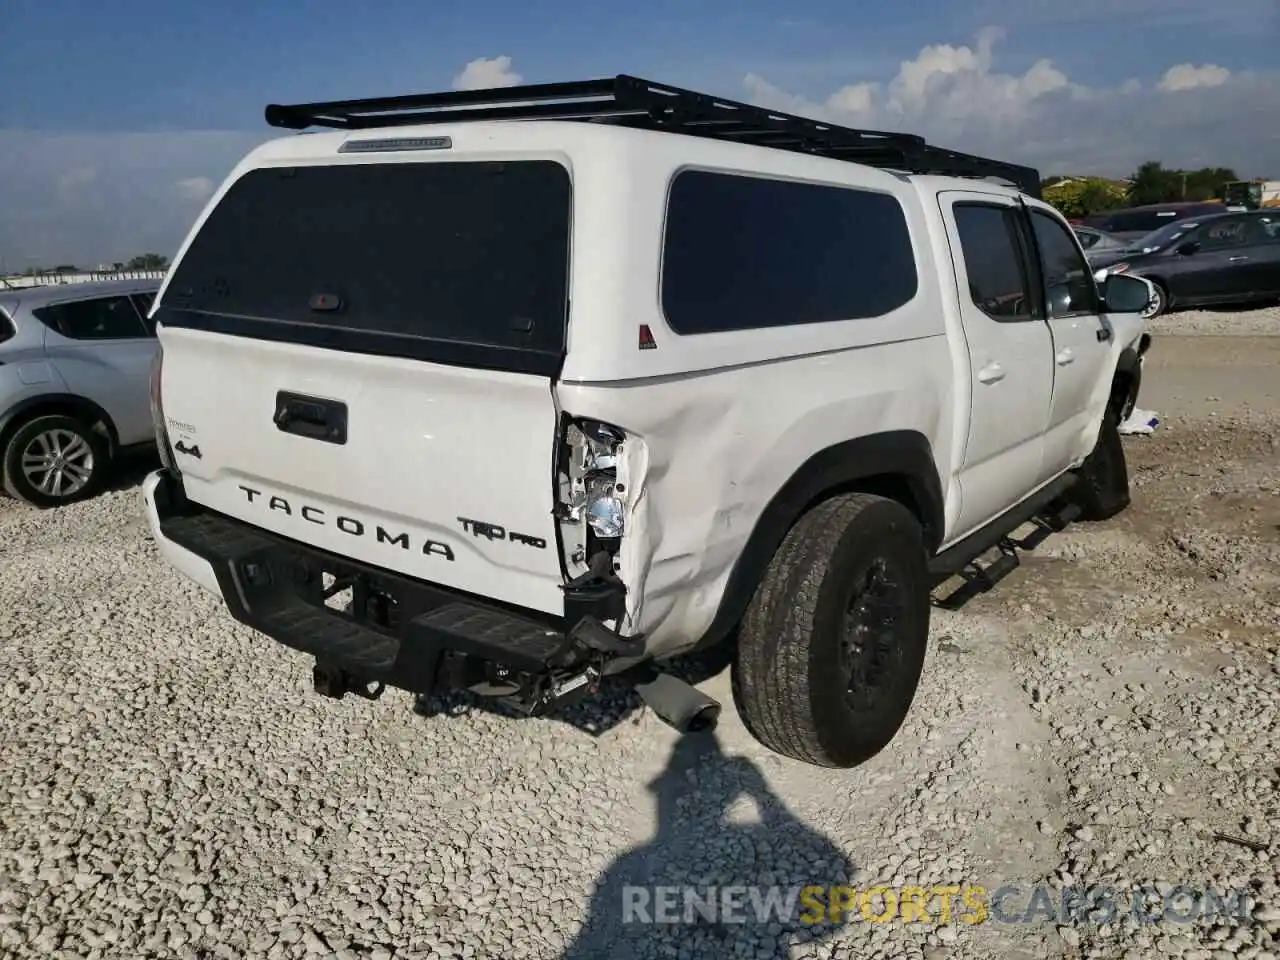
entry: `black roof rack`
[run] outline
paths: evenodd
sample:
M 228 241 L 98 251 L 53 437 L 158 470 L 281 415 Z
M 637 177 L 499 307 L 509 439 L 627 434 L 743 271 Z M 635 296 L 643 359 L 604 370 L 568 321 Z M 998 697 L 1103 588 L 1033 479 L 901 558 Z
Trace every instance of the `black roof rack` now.
M 1040 198 L 1040 176 L 1036 169 L 939 148 L 914 135 L 843 127 L 620 74 L 615 78 L 355 100 L 267 106 L 265 113 L 268 125 L 299 131 L 316 125 L 338 129 L 362 129 L 482 120 L 576 120 L 650 129 L 790 150 L 915 173 L 1002 179 L 1029 195 Z

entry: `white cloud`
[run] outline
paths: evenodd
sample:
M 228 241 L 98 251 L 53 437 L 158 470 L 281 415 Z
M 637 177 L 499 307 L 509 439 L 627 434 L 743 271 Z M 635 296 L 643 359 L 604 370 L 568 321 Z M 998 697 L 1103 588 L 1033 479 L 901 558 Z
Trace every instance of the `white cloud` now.
M 91 185 L 97 178 L 98 171 L 94 166 L 79 166 L 67 170 L 58 177 L 58 185 L 65 191 L 71 191 Z
M 849 70 L 861 82 L 830 85 L 821 95 L 799 95 L 757 70 L 743 79 L 747 99 L 774 109 L 862 127 L 919 132 L 940 145 L 1036 165 L 1044 174 L 1094 172 L 1124 176 L 1147 158 L 1178 166 L 1230 165 L 1242 176 L 1280 177 L 1280 136 L 1275 133 L 1274 91 L 1280 88 L 1278 72 L 1229 72 L 1213 65 L 1180 64 L 1144 81 L 1134 78 L 1112 87 L 1092 87 L 1069 78 L 1053 61 L 1044 58 L 1017 72 L 999 66 L 1000 30 L 987 29 L 968 44 L 941 43 L 925 46 L 915 58 L 887 66 L 879 80 Z M 0 128 L 0 262 L 8 269 L 51 264 L 113 262 L 151 251 L 172 255 L 199 208 L 243 154 L 273 133 L 214 131 L 71 133 Z M 453 83 L 462 90 L 522 83 L 508 56 L 467 63 Z M 862 72 L 870 61 L 860 57 L 854 67 Z M 825 67 L 807 79 L 832 75 Z
M 267 137 L 250 133 L 194 130 L 146 133 L 66 133 L 0 128 L 0 260 L 6 270 L 70 263 L 89 264 L 126 260 L 145 251 L 173 255 L 197 212 L 192 205 L 199 191 L 212 188 L 248 150 Z
M 1158 89 L 1167 92 L 1175 92 L 1203 87 L 1219 87 L 1231 80 L 1231 73 L 1228 69 L 1212 64 L 1196 66 L 1187 62 L 1170 67 L 1163 75 L 1157 85 Z
M 521 83 L 523 77 L 512 70 L 512 58 L 508 56 L 500 56 L 489 59 L 481 57 L 468 62 L 460 73 L 453 78 L 453 88 L 459 90 L 471 90 L 515 86 Z
M 176 193 L 181 199 L 202 203 L 210 197 L 214 191 L 216 185 L 210 177 L 202 176 L 197 176 L 181 179 L 175 182 L 174 187 Z
M 90 189 L 98 178 L 98 169 L 93 165 L 74 166 L 59 173 L 56 178 L 53 193 L 59 203 L 68 204 L 91 202 L 93 195 Z
M 783 91 L 759 74 L 751 73 L 744 78 L 745 89 L 755 102 L 781 111 L 813 115 L 831 122 L 886 124 L 899 128 L 945 114 L 953 123 L 979 116 L 988 121 L 1007 121 L 1024 115 L 1028 106 L 1039 98 L 1058 93 L 1081 95 L 1085 93 L 1048 59 L 1039 60 L 1020 76 L 993 71 L 993 47 L 1003 34 L 999 29 L 989 28 L 980 32 L 973 46 L 937 44 L 924 47 L 915 59 L 900 62 L 896 75 L 885 84 L 866 82 L 845 86 L 816 102 Z
M 1135 77 L 1113 87 L 1093 87 L 1072 80 L 1049 58 L 1040 59 L 1021 72 L 1002 71 L 997 65 L 996 49 L 1004 31 L 988 27 L 971 44 L 928 44 L 884 81 L 864 81 L 815 98 L 789 92 L 755 71 L 742 79 L 748 100 L 769 108 L 862 127 L 918 133 L 945 147 L 1036 165 L 1043 173 L 1092 171 L 1123 176 L 1147 158 L 1182 166 L 1231 166 L 1243 177 L 1280 175 L 1280 148 L 1268 132 L 1274 127 L 1274 91 L 1280 84 L 1277 73 L 1233 73 L 1217 65 L 1177 64 L 1149 87 Z

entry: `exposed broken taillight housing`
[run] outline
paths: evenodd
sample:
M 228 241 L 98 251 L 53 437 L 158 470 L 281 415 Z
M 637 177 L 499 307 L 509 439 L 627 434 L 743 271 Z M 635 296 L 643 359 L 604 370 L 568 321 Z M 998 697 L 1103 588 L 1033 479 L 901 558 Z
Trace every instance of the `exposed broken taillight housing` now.
M 611 556 L 616 554 L 626 527 L 625 512 L 626 492 L 618 477 L 618 468 L 626 438 L 625 430 L 599 421 L 566 418 L 563 427 L 558 485 L 558 511 L 566 560 L 572 570 L 589 564 L 600 550 Z
M 624 438 L 622 430 L 594 421 L 570 421 L 566 433 L 566 442 L 569 449 L 568 491 L 565 498 L 566 518 L 574 522 L 585 522 L 599 539 L 612 540 L 621 536 L 624 530 L 623 506 L 617 486 L 617 463 Z

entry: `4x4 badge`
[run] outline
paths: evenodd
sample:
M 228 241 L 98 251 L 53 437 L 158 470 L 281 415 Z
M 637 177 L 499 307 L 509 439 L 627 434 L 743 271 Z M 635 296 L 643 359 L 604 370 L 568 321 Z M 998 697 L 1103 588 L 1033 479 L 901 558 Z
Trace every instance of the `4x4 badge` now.
M 175 452 L 191 456 L 197 459 L 201 459 L 202 455 L 198 445 L 189 447 L 182 441 L 180 440 L 175 443 L 173 448 Z

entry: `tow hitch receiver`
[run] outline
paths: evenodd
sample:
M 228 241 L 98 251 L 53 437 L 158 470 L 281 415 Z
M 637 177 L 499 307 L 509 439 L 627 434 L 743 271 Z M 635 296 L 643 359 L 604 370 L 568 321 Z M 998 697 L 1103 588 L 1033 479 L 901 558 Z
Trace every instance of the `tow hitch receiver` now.
M 551 677 L 535 696 L 521 704 L 523 711 L 529 716 L 544 716 L 561 708 L 578 702 L 599 689 L 601 673 L 595 666 L 589 666 L 581 671 L 568 676 Z
M 334 665 L 317 661 L 313 669 L 313 686 L 316 693 L 335 699 L 341 699 L 348 693 L 370 700 L 378 700 L 386 686 L 381 682 L 362 681 L 344 670 Z

